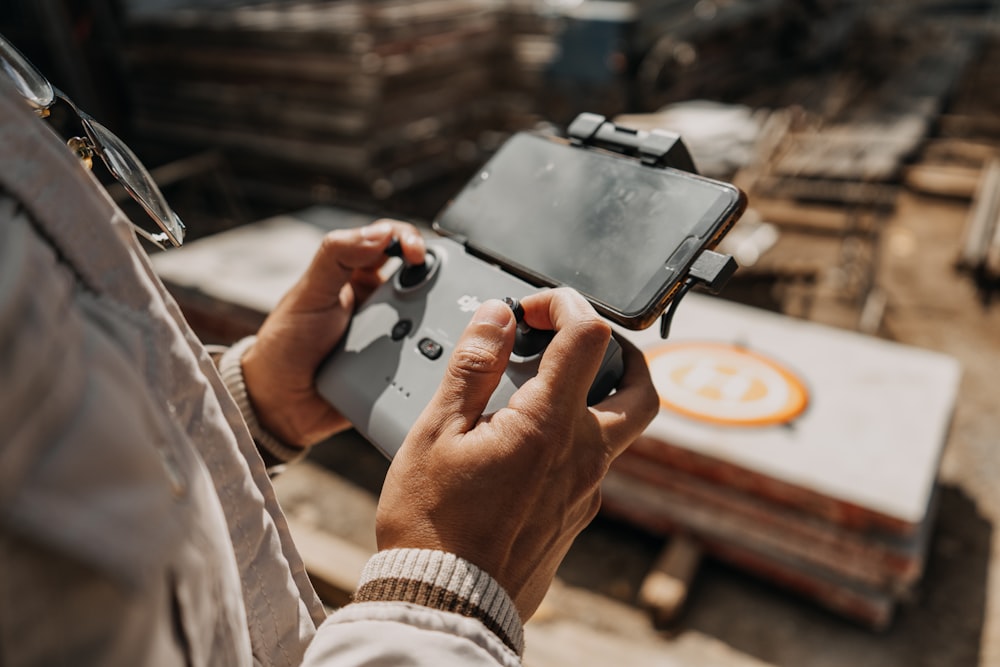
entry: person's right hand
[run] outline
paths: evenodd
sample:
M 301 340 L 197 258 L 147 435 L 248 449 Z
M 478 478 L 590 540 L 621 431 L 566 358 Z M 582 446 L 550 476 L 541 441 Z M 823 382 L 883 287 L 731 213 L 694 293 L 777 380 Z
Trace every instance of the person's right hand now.
M 557 330 L 544 352 L 538 374 L 517 390 L 506 407 L 487 417 L 482 414 L 509 360 L 516 322 L 507 304 L 491 300 L 479 308 L 456 347 L 441 385 L 391 464 L 379 502 L 376 529 L 379 548 L 426 548 L 451 552 L 475 564 L 493 576 L 512 597 L 523 621 L 534 613 L 575 537 L 595 516 L 600 506 L 600 485 L 612 461 L 643 431 L 655 415 L 658 403 L 645 361 L 638 349 L 622 340 L 625 372 L 616 392 L 594 407 L 586 406 L 586 395 L 600 365 L 611 334 L 610 327 L 577 292 L 560 288 L 524 298 L 525 321 L 534 328 Z

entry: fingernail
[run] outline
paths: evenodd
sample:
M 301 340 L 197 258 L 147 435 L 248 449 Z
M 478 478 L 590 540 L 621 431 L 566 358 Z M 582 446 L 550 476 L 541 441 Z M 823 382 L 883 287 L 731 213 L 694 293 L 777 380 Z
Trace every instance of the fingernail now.
M 494 299 L 490 299 L 482 304 L 476 311 L 472 320 L 475 323 L 485 323 L 492 324 L 501 328 L 506 327 L 510 322 L 513 316 L 510 308 L 504 302 Z
M 390 223 L 380 222 L 361 227 L 361 237 L 367 241 L 382 240 L 393 231 Z

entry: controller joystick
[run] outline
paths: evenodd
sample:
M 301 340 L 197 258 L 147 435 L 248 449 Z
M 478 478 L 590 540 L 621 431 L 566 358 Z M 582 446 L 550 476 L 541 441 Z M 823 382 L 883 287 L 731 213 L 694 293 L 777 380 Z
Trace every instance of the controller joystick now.
M 592 406 L 604 399 L 615 389 L 624 372 L 624 363 L 620 344 L 612 336 L 610 340 L 600 367 L 587 396 L 587 405 Z M 507 297 L 503 300 L 513 311 L 517 324 L 513 354 L 525 358 L 531 358 L 541 353 L 556 333 L 550 330 L 532 329 L 523 321 L 524 313 L 523 307 L 517 299 Z
M 555 331 L 532 329 L 522 322 L 517 325 L 513 350 L 513 354 L 526 358 L 532 357 L 542 352 L 554 336 Z
M 523 321 L 524 311 L 519 301 L 506 296 L 503 301 L 511 308 L 517 323 L 514 346 L 512 352 L 519 357 L 524 358 L 534 357 L 543 351 L 554 336 L 555 332 L 550 330 L 534 329 L 529 326 Z
M 405 288 L 413 288 L 423 283 L 431 275 L 434 265 L 434 257 L 429 251 L 423 263 L 403 266 L 398 275 L 398 279 L 400 287 Z
M 404 266 L 399 271 L 396 276 L 398 287 L 405 289 L 411 289 L 420 285 L 429 278 L 435 268 L 436 258 L 429 249 L 425 255 L 425 261 L 418 264 L 408 264 L 404 262 Z M 398 238 L 394 237 L 384 251 L 387 256 L 403 258 L 402 246 Z

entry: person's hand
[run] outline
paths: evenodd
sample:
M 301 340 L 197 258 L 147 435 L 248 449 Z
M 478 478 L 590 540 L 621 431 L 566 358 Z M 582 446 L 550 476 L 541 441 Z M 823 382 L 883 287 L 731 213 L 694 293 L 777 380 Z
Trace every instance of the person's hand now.
M 405 262 L 416 263 L 424 262 L 425 244 L 415 226 L 396 221 L 380 220 L 366 227 L 328 232 L 304 275 L 284 297 L 260 328 L 255 344 L 243 355 L 242 366 L 248 393 L 258 419 L 264 428 L 290 445 L 309 446 L 349 427 L 349 423 L 315 391 L 315 374 L 318 366 L 345 333 L 356 304 L 365 300 L 382 281 L 378 271 L 388 258 L 384 252 L 394 236 L 400 240 Z
M 511 595 L 523 621 L 535 612 L 573 540 L 597 513 L 600 503 L 600 485 L 612 461 L 643 431 L 656 413 L 658 403 L 644 358 L 635 347 L 622 340 L 625 373 L 615 393 L 589 409 L 585 400 L 610 338 L 611 328 L 576 291 L 560 288 L 524 298 L 525 322 L 535 328 L 557 330 L 543 354 L 537 376 L 522 385 L 504 408 L 491 415 L 481 415 L 499 381 L 513 347 L 515 320 L 508 305 L 491 299 L 477 310 L 450 358 L 445 378 L 392 462 L 380 498 L 376 520 L 378 548 L 430 548 L 454 553 L 490 573 Z

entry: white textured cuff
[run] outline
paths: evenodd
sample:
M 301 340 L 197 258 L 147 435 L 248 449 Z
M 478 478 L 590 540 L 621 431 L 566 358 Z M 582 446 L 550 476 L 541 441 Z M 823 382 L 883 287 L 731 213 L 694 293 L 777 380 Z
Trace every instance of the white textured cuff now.
M 363 572 L 354 598 L 356 602 L 377 601 L 403 601 L 460 614 L 479 620 L 519 655 L 523 654 L 524 642 L 522 622 L 511 598 L 493 577 L 475 565 L 451 553 L 426 549 L 394 549 L 380 552 L 369 560 Z
M 260 448 L 282 463 L 290 463 L 302 458 L 307 454 L 307 448 L 289 446 L 263 428 L 258 421 L 246 389 L 241 362 L 243 355 L 256 341 L 256 336 L 247 336 L 225 350 L 218 363 L 219 371 L 224 383 L 237 404 L 252 436 Z

